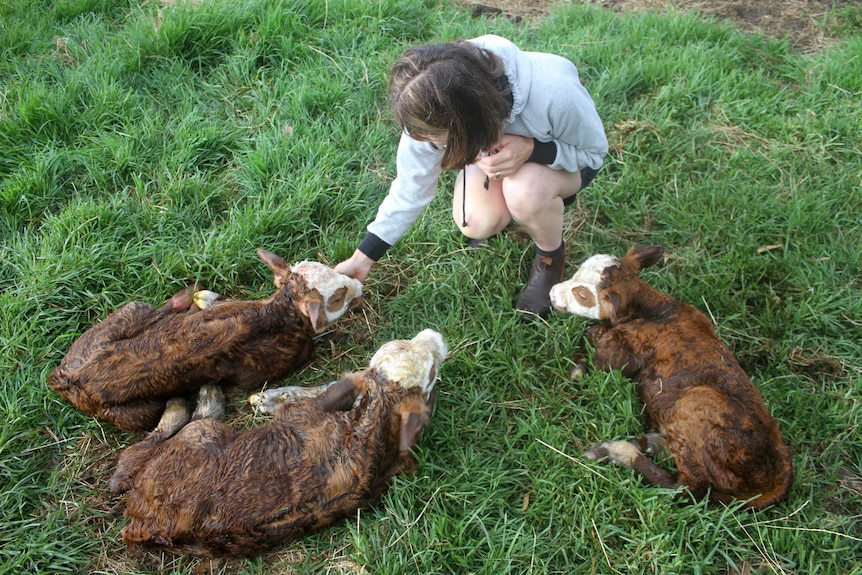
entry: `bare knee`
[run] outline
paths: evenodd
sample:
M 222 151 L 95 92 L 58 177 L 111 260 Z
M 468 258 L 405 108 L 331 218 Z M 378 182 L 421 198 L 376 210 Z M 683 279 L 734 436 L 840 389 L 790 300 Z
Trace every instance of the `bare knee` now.
M 579 191 L 581 179 L 579 173 L 551 169 L 543 165 L 532 163 L 526 163 L 517 172 L 503 180 L 503 193 L 508 210 L 516 221 L 527 221 L 549 211 L 561 211 L 563 207 L 563 199 Z
M 468 237 L 476 239 L 485 239 L 497 233 L 506 227 L 512 219 L 503 196 L 502 181 L 490 181 L 477 169 L 472 169 L 468 165 L 467 174 L 467 185 L 464 187 L 464 172 L 458 175 L 453 196 L 452 211 L 452 216 L 462 233 Z
M 545 185 L 534 177 L 520 177 L 520 172 L 512 177 L 505 180 L 503 189 L 506 205 L 513 219 L 520 222 L 529 221 L 549 211 L 563 211 L 563 201 L 556 188 Z
M 503 230 L 510 223 L 511 217 L 507 214 L 499 214 L 468 212 L 466 218 L 462 218 L 460 212 L 453 211 L 453 217 L 456 222 L 461 233 L 470 238 L 477 239 L 486 239 Z

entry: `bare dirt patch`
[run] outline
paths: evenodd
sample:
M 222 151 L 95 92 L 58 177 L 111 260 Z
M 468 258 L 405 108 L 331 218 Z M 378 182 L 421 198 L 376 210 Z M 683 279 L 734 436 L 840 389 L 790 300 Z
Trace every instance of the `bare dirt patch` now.
M 652 10 L 698 11 L 706 15 L 729 20 L 740 29 L 747 32 L 758 33 L 777 38 L 786 38 L 791 45 L 802 51 L 816 50 L 829 43 L 829 38 L 823 26 L 833 8 L 834 0 L 783 0 L 777 3 L 761 0 L 600 0 L 597 4 L 617 12 Z M 472 10 L 474 15 L 491 15 L 495 13 L 519 19 L 531 19 L 542 16 L 554 8 L 571 4 L 571 0 L 498 0 L 482 4 L 461 0 L 460 4 Z

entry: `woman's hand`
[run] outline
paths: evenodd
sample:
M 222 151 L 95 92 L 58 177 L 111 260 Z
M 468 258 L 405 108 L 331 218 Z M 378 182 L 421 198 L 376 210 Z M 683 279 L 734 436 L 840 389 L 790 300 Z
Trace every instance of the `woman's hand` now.
M 504 134 L 499 143 L 493 146 L 490 155 L 478 157 L 475 163 L 489 178 L 498 180 L 516 173 L 532 154 L 534 146 L 534 139 L 510 134 Z
M 348 259 L 336 265 L 334 269 L 337 272 L 355 278 L 364 284 L 375 262 L 359 250 L 355 250 L 352 256 Z

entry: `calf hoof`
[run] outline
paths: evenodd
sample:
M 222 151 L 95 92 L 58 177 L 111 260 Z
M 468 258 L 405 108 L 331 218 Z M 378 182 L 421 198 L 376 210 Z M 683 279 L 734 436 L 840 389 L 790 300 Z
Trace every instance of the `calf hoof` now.
M 631 443 L 626 441 L 617 441 L 613 442 L 606 442 L 594 445 L 586 451 L 586 456 L 590 459 L 598 461 L 606 461 L 615 465 L 622 465 L 626 467 L 631 467 L 632 463 L 637 457 L 642 455 L 639 449 Z
M 582 353 L 576 353 L 572 358 L 573 366 L 570 372 L 570 381 L 580 381 L 587 373 L 587 361 L 585 357 Z
M 594 324 L 588 328 L 585 333 L 585 337 L 589 343 L 596 347 L 596 341 L 604 335 L 610 328 L 602 324 Z
M 659 433 L 653 432 L 645 434 L 638 439 L 636 445 L 642 453 L 649 455 L 657 455 L 663 452 L 667 446 L 664 436 Z
M 175 434 L 190 421 L 190 410 L 187 401 L 181 397 L 175 397 L 167 400 L 166 405 L 159 422 L 157 426 L 145 440 L 160 441 Z
M 225 401 L 224 394 L 220 386 L 216 385 L 205 385 L 200 388 L 197 399 L 195 410 L 192 416 L 192 420 L 197 420 L 207 418 L 219 419 L 224 413 L 224 407 Z
M 217 301 L 224 299 L 224 297 L 219 293 L 208 290 L 198 290 L 193 294 L 192 298 L 196 308 L 202 310 L 213 305 Z
M 586 450 L 585 454 L 587 458 L 596 461 L 601 461 L 609 458 L 609 452 L 603 443 L 601 444 L 596 444 L 592 446 Z
M 570 380 L 576 382 L 582 380 L 586 374 L 585 366 L 578 364 L 573 366 L 570 372 L 569 377 Z

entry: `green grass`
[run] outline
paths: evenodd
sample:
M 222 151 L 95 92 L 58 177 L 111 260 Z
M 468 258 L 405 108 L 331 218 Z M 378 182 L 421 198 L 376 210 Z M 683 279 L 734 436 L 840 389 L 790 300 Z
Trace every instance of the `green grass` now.
M 839 38 L 817 53 L 796 54 L 784 40 L 740 34 L 727 23 L 672 12 L 619 14 L 586 5 L 563 6 L 541 21 L 482 20 L 428 0 L 215 0 L 161 6 L 151 1 L 0 2 L 0 523 L 0 573 L 560 573 L 733 573 L 862 574 L 862 81 L 860 12 L 840 2 L 822 24 Z M 570 357 L 582 340 L 585 322 L 559 314 L 533 325 L 519 324 L 511 307 L 531 259 L 527 237 L 508 232 L 479 253 L 469 250 L 449 216 L 448 173 L 438 198 L 368 279 L 366 305 L 321 337 L 320 354 L 290 381 L 315 383 L 363 365 L 379 344 L 431 327 L 443 332 L 453 352 L 442 370 L 436 414 L 419 445 L 419 474 L 400 478 L 377 508 L 268 556 L 235 562 L 210 562 L 125 550 L 119 540 L 124 502 L 105 490 L 119 450 L 139 438 L 85 417 L 46 388 L 46 378 L 81 332 L 129 300 L 159 303 L 193 279 L 240 298 L 267 294 L 271 277 L 253 250 L 262 246 L 295 261 L 310 258 L 334 263 L 350 255 L 393 177 L 397 131 L 383 97 L 388 67 L 402 50 L 415 43 L 490 33 L 507 35 L 526 49 L 559 52 L 576 62 L 605 122 L 612 148 L 601 175 L 568 212 L 566 235 L 571 267 L 595 252 L 622 254 L 635 241 L 662 244 L 670 253 L 664 266 L 644 274 L 651 283 L 707 312 L 761 390 L 794 453 L 796 484 L 786 503 L 757 513 L 672 502 L 673 494 L 643 484 L 627 470 L 596 465 L 581 454 L 593 442 L 638 435 L 643 424 L 634 389 L 619 373 L 593 373 L 577 384 L 569 381 Z M 233 395 L 230 416 L 247 423 L 242 397 Z

